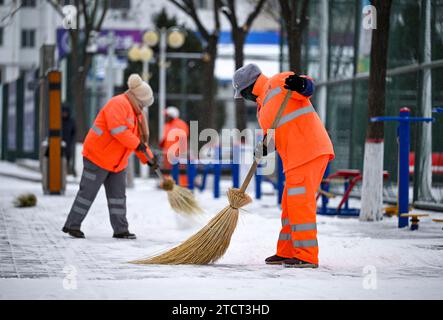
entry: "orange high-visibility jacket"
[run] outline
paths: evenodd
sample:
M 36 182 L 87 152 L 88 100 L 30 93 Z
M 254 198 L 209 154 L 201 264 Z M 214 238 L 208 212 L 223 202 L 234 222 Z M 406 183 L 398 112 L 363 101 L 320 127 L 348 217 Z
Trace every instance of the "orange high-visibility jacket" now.
M 180 145 L 180 152 L 187 152 L 187 141 L 189 134 L 189 128 L 188 124 L 184 121 L 178 118 L 176 118 L 166 123 L 164 127 L 164 132 L 163 139 L 160 144 L 163 149 L 163 153 L 166 155 L 170 147 L 179 142 L 183 144 Z M 174 139 L 168 140 L 168 136 L 174 128 L 182 131 L 173 132 Z M 178 153 L 175 154 L 178 156 Z
M 119 172 L 125 169 L 128 164 L 128 159 L 132 152 L 135 151 L 140 143 L 140 135 L 138 129 L 138 119 L 126 94 L 122 94 L 114 97 L 101 109 L 86 137 L 83 148 L 83 156 L 102 168 L 112 172 Z M 142 152 L 138 151 L 135 153 L 143 163 L 147 163 L 147 159 Z M 146 150 L 149 156 L 154 157 L 151 151 L 147 145 Z
M 285 172 L 304 164 L 322 155 L 329 155 L 331 160 L 335 157 L 332 143 L 326 130 L 311 103 L 308 97 L 302 95 L 294 91 L 279 123 L 275 132 L 275 146 L 282 160 Z M 257 95 L 258 110 L 257 114 L 259 123 L 262 129 L 266 132 L 270 128 L 287 92 L 284 87 L 286 78 L 294 73 L 291 72 L 284 72 L 268 78 L 262 74 L 259 77 L 253 89 L 253 94 Z

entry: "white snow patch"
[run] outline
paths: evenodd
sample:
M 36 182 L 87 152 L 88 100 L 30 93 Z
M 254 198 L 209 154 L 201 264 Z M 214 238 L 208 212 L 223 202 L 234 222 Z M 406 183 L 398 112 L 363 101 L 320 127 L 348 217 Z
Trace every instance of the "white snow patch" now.
M 265 265 L 263 261 L 267 256 L 274 254 L 280 226 L 280 211 L 276 204 L 276 196 L 265 195 L 262 200 L 256 200 L 241 212 L 239 224 L 226 254 L 218 263 L 208 266 L 150 266 L 130 265 L 127 261 L 148 256 L 171 248 L 197 231 L 215 214 L 227 204 L 226 196 L 214 200 L 210 191 L 195 194 L 207 213 L 194 222 L 184 221 L 168 207 L 166 194 L 156 188 L 156 181 L 152 179 L 136 179 L 135 188 L 127 191 L 129 229 L 139 236 L 135 241 L 112 240 L 105 195 L 102 189 L 82 227 L 87 238 L 83 240 L 72 239 L 60 232 L 77 190 L 77 184 L 69 183 L 65 196 L 43 196 L 40 183 L 24 181 L 0 176 L 0 299 L 304 299 L 443 299 L 443 232 L 440 225 L 433 224 L 430 217 L 420 221 L 420 231 L 398 230 L 396 218 L 387 218 L 378 222 L 362 222 L 355 218 L 343 218 L 318 216 L 318 228 L 320 248 L 320 268 L 316 270 L 299 270 Z M 14 197 L 26 190 L 39 196 L 36 208 L 18 209 L 11 205 Z M 377 290 L 364 289 L 365 276 L 363 269 L 372 265 L 376 270 Z M 62 284 L 68 275 L 62 271 L 67 267 L 75 267 L 77 289 L 69 290 Z M 0 174 L 5 168 L 17 174 L 28 175 L 30 171 L 0 161 Z M 360 201 L 351 199 L 350 206 L 360 206 Z M 226 190 L 231 183 L 224 181 L 222 191 Z M 333 199 L 330 204 L 335 206 L 339 199 Z M 432 218 L 440 217 L 434 213 Z

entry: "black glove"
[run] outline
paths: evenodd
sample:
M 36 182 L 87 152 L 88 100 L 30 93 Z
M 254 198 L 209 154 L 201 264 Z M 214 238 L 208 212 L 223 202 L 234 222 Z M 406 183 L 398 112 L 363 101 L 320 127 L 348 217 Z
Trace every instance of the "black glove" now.
M 259 159 L 260 159 L 268 155 L 268 150 L 266 144 L 262 141 L 260 141 L 256 146 L 255 150 L 254 151 L 254 158 Z M 266 136 L 264 140 L 265 142 L 266 140 Z
M 158 161 L 156 156 L 155 155 L 152 159 L 147 162 L 148 166 L 153 170 L 155 170 L 159 169 L 159 166 Z
M 286 89 L 300 93 L 303 93 L 306 89 L 307 84 L 306 83 L 306 79 L 294 74 L 285 79 L 285 84 L 284 88 Z

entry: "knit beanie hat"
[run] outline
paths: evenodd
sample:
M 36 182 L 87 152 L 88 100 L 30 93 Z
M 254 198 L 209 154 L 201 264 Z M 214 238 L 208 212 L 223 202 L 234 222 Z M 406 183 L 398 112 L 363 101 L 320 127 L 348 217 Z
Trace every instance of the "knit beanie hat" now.
M 153 92 L 150 86 L 145 82 L 142 79 L 138 74 L 131 74 L 128 80 L 127 84 L 130 91 L 136 98 L 138 100 L 145 106 L 149 106 L 148 107 L 152 105 L 154 101 Z

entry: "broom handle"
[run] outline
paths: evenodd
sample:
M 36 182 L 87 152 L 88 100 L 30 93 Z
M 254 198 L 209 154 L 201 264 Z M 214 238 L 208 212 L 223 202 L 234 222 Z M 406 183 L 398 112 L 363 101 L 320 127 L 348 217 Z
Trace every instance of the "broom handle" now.
M 286 107 L 292 94 L 292 90 L 288 90 L 282 103 L 272 124 L 270 129 L 276 129 Z M 254 158 L 254 162 L 249 170 L 247 175 L 245 179 L 240 188 L 240 192 L 245 193 L 247 188 L 250 183 L 259 164 L 260 159 L 258 159 Z M 266 136 L 265 138 L 264 136 L 263 143 L 265 143 Z
M 161 171 L 160 168 L 157 168 L 155 171 L 155 172 L 159 178 L 162 183 L 165 179 L 164 178 L 164 176 Z M 143 149 L 143 154 L 145 155 L 148 160 L 148 163 L 150 163 L 151 158 L 145 149 L 144 151 Z

